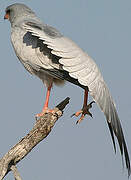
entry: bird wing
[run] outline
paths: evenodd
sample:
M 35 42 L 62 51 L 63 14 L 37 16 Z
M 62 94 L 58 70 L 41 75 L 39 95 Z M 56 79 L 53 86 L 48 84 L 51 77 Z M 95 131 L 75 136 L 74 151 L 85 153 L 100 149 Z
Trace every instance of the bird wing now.
M 115 152 L 116 150 L 114 135 L 116 136 L 119 144 L 120 150 L 122 156 L 123 158 L 123 152 L 125 157 L 126 166 L 128 170 L 128 175 L 130 175 L 131 171 L 130 166 L 130 162 L 126 144 L 120 121 L 117 113 L 115 105 L 107 87 L 99 70 L 96 64 L 92 59 L 91 57 L 90 57 L 71 40 L 61 35 L 58 31 L 53 28 L 49 26 L 46 26 L 46 31 L 45 29 L 43 25 L 43 24 L 35 22 L 36 21 L 28 21 L 23 23 L 23 27 L 28 31 L 32 33 L 32 35 L 37 37 L 41 40 L 42 40 L 44 45 L 45 43 L 49 49 L 50 49 L 52 54 L 58 57 L 59 57 L 59 62 L 63 67 L 64 70 L 69 73 L 69 76 L 73 77 L 71 78 L 77 79 L 80 84 L 84 86 L 88 86 L 88 87 L 90 94 L 94 99 L 100 108 L 104 113 L 106 117 L 108 125 L 110 131 L 114 146 Z

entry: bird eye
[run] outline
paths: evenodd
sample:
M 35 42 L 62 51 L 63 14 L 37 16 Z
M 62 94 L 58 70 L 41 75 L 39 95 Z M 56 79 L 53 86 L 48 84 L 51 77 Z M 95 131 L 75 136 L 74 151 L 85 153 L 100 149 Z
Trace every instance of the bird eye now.
M 8 10 L 7 9 L 6 14 L 10 14 L 10 10 Z

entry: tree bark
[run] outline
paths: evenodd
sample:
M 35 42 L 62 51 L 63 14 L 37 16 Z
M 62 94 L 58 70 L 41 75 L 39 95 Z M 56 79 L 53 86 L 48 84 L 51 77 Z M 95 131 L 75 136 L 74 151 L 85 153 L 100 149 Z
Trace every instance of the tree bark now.
M 8 173 L 8 172 L 12 170 L 15 178 L 17 180 L 21 180 L 21 178 L 16 167 L 16 164 L 24 158 L 38 143 L 48 136 L 56 122 L 62 115 L 63 114 L 63 110 L 65 107 L 69 102 L 69 97 L 67 97 L 67 98 L 54 108 L 53 113 L 48 113 L 36 120 L 36 122 L 32 130 L 13 147 L 0 159 L 0 180 L 2 180 Z

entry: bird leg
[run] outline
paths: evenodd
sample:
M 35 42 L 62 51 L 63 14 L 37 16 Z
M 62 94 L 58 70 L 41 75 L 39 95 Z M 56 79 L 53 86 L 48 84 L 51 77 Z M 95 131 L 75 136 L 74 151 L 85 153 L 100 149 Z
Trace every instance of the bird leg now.
M 48 87 L 46 97 L 45 103 L 43 107 L 42 112 L 44 112 L 48 107 L 50 94 L 52 86 L 52 85 Z
M 36 117 L 40 117 L 47 113 L 52 112 L 54 111 L 48 108 L 50 94 L 52 86 L 52 83 L 47 89 L 47 91 L 45 103 L 43 107 L 42 112 L 36 115 Z
M 79 111 L 73 114 L 71 117 L 75 116 L 78 117 L 81 113 L 81 115 L 80 119 L 76 122 L 76 124 L 81 122 L 84 118 L 86 114 L 92 117 L 92 115 L 89 110 L 91 107 L 92 109 L 92 103 L 95 103 L 95 101 L 93 101 L 89 104 L 87 106 L 88 94 L 88 90 L 85 90 L 84 97 L 84 99 L 83 108 Z

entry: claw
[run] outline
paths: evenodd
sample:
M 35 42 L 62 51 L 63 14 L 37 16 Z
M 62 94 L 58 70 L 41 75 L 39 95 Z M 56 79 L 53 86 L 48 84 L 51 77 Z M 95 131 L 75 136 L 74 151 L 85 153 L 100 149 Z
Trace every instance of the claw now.
M 82 110 L 81 110 L 77 112 L 72 114 L 71 117 L 76 116 L 77 117 L 84 111 Z
M 92 113 L 91 114 L 89 110 L 88 109 L 87 113 L 89 116 L 93 118 Z
M 76 116 L 77 117 L 81 114 L 82 114 L 79 120 L 77 120 L 76 124 L 80 123 L 84 118 L 86 114 L 93 118 L 92 114 L 90 113 L 89 109 L 92 108 L 92 104 L 96 102 L 94 101 L 91 102 L 91 103 L 86 106 L 84 105 L 82 109 L 79 111 L 71 115 L 71 117 Z
M 73 118 L 71 117 L 75 116 L 75 113 L 73 113 L 70 117 Z
M 54 110 L 47 108 L 45 108 L 42 112 L 35 115 L 35 117 L 36 119 L 50 112 L 53 113 L 54 111 Z
M 79 120 L 77 120 L 76 124 L 80 123 L 84 118 L 85 116 L 86 115 L 82 114 Z
M 92 104 L 96 102 L 94 101 L 91 102 L 91 103 L 87 105 L 87 109 L 88 109 L 92 108 Z

